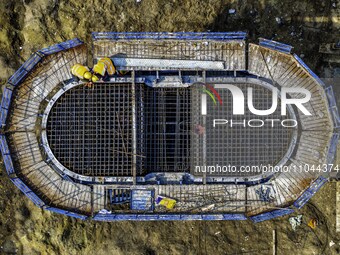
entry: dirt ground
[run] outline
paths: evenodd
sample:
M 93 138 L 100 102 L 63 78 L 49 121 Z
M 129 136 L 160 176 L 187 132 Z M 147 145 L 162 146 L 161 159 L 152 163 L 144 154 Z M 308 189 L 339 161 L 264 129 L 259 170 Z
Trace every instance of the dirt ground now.
M 89 43 L 91 31 L 248 31 L 250 41 L 256 41 L 260 37 L 277 40 L 294 46 L 294 52 L 301 56 L 309 66 L 322 76 L 324 67 L 335 68 L 339 66 L 323 61 L 323 55 L 318 53 L 320 43 L 336 42 L 340 37 L 340 2 L 335 0 L 329 1 L 317 0 L 313 1 L 279 0 L 264 1 L 178 0 L 115 0 L 111 1 L 89 0 L 78 1 L 70 0 L 0 0 L 0 84 L 4 84 L 8 78 L 32 52 L 55 43 L 77 37 Z M 242 222 L 127 222 L 107 223 L 82 221 L 44 211 L 36 207 L 11 184 L 5 172 L 1 171 L 0 176 L 0 253 L 7 254 L 177 254 L 272 254 L 272 232 L 274 228 L 277 233 L 278 254 L 340 254 L 340 235 L 335 233 L 335 183 L 331 182 L 324 186 L 312 200 L 298 214 L 302 214 L 304 223 L 313 218 L 318 218 L 319 224 L 314 231 L 304 224 L 294 232 L 288 221 L 289 216 L 257 224 L 248 221 Z M 236 9 L 235 14 L 229 14 L 230 9 Z

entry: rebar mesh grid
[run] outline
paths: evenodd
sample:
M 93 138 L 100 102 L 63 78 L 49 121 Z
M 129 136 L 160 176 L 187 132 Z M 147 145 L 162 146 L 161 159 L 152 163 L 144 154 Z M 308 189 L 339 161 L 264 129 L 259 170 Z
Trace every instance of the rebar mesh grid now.
M 215 166 L 236 166 L 237 172 L 212 173 L 219 176 L 239 177 L 254 176 L 262 173 L 246 172 L 240 172 L 240 166 L 259 166 L 268 165 L 275 166 L 284 156 L 287 151 L 291 141 L 292 128 L 286 128 L 282 127 L 279 121 L 275 121 L 274 127 L 271 127 L 271 122 L 264 119 L 279 119 L 277 120 L 289 119 L 289 116 L 281 116 L 281 108 L 279 99 L 277 108 L 275 112 L 268 116 L 259 116 L 250 112 L 247 106 L 247 96 L 245 98 L 245 115 L 233 115 L 233 101 L 231 93 L 228 89 L 216 89 L 223 101 L 223 105 L 214 104 L 213 100 L 207 100 L 207 106 L 206 125 L 204 125 L 203 116 L 201 115 L 200 100 L 200 96 L 203 89 L 198 86 L 192 91 L 193 97 L 192 104 L 195 111 L 192 115 L 192 125 L 204 127 L 206 135 L 206 164 L 204 164 L 203 143 L 204 138 L 202 134 L 194 134 L 192 138 L 192 173 L 196 175 L 203 175 L 198 171 L 208 171 L 205 167 Z M 248 87 L 253 88 L 253 104 L 256 110 L 266 110 L 270 108 L 272 104 L 272 92 L 268 89 L 262 86 L 254 84 L 236 84 L 246 96 Z M 255 119 L 264 120 L 264 127 L 249 127 L 247 123 L 251 119 Z M 213 124 L 213 119 L 224 119 L 229 121 L 224 125 L 217 125 L 214 129 Z M 230 127 L 230 119 L 235 123 L 242 123 L 246 120 L 246 126 L 238 124 Z M 259 121 L 253 124 L 259 125 Z
M 140 97 L 137 103 L 138 119 L 138 126 L 142 127 L 139 132 L 140 136 L 138 143 L 140 147 L 138 148 L 139 153 L 145 156 L 139 166 L 143 169 L 143 172 L 186 172 L 190 171 L 190 118 L 191 114 L 190 93 L 190 89 L 184 88 L 160 88 L 140 87 L 137 90 Z
M 82 86 L 66 92 L 56 103 L 51 112 L 49 117 L 47 134 L 51 148 L 57 159 L 68 168 L 76 173 L 88 176 L 131 176 L 133 167 L 132 132 L 132 100 L 136 101 L 136 165 L 137 175 L 143 175 L 153 172 L 191 172 L 195 174 L 194 170 L 205 165 L 210 166 L 236 166 L 238 170 L 241 166 L 266 165 L 274 165 L 282 159 L 290 144 L 292 130 L 281 126 L 279 122 L 275 122 L 275 126 L 271 127 L 271 122 L 260 128 L 239 125 L 232 127 L 223 125 L 213 128 L 213 119 L 231 119 L 235 122 L 252 119 L 282 119 L 287 117 L 280 115 L 280 103 L 275 112 L 270 117 L 253 115 L 246 106 L 245 115 L 232 115 L 232 94 L 226 89 L 216 89 L 223 99 L 223 105 L 215 105 L 212 100 L 207 100 L 208 113 L 205 126 L 202 119 L 200 101 L 202 90 L 195 86 L 188 88 L 151 88 L 142 84 L 136 84 L 136 99 L 131 98 L 131 84 L 98 84 L 92 89 Z M 253 87 L 254 107 L 258 109 L 270 109 L 272 102 L 272 94 L 270 90 L 261 86 L 253 84 L 236 84 L 245 94 L 248 87 Z M 246 173 L 222 173 L 228 176 L 249 176 L 261 174 L 252 172 Z M 203 139 L 202 132 L 206 134 L 206 146 L 203 146 Z M 206 156 L 206 164 L 203 163 Z
M 47 128 L 47 134 L 50 146 L 57 159 L 66 167 L 78 174 L 89 176 L 132 176 L 132 109 L 131 84 L 96 84 L 93 89 L 85 86 L 78 86 L 64 93 L 62 97 L 56 102 L 50 113 Z

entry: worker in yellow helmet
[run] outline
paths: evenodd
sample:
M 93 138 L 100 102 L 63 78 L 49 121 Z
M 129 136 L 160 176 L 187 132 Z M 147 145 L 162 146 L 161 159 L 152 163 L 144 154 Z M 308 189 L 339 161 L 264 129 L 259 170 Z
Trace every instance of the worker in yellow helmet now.
M 107 57 L 103 57 L 105 58 L 101 58 L 98 62 L 98 63 L 101 62 L 105 64 L 106 70 L 108 74 L 109 75 L 111 76 L 115 74 L 116 70 L 116 69 L 111 59 Z

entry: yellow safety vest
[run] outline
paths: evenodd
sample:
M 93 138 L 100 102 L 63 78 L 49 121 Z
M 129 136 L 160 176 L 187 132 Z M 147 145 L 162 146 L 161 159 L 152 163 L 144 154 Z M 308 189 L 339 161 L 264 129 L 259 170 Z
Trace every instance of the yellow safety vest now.
M 116 71 L 116 69 L 111 59 L 107 57 L 103 58 L 102 57 L 99 61 L 99 62 L 103 62 L 105 64 L 106 68 L 107 71 L 109 75 L 113 75 Z
M 81 79 L 84 79 L 84 75 L 85 73 L 90 71 L 89 68 L 80 64 L 75 64 L 71 69 L 71 73 Z
M 98 63 L 94 65 L 93 70 L 93 72 L 102 76 L 104 76 L 106 71 L 106 67 L 104 63 L 100 61 Z

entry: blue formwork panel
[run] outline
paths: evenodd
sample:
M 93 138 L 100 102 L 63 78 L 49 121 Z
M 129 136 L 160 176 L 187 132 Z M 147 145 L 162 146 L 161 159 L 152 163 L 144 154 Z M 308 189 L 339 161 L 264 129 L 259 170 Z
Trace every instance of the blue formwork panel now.
M 292 209 L 287 208 L 285 209 L 280 209 L 269 212 L 264 213 L 254 216 L 248 217 L 255 223 L 256 223 L 272 219 L 283 216 L 293 213 L 295 211 Z
M 135 220 L 140 221 L 152 221 L 159 220 L 159 218 L 157 214 L 138 214 L 137 217 L 137 219 Z
M 115 220 L 137 220 L 137 215 L 135 214 L 117 214 L 115 218 Z
M 14 86 L 18 85 L 28 74 L 41 60 L 42 58 L 36 53 L 35 53 L 30 56 L 30 57 L 13 75 L 9 78 L 8 83 Z
M 302 67 L 304 67 L 309 74 L 322 86 L 325 86 L 324 82 L 306 65 L 300 57 L 295 54 L 293 54 L 294 57 Z
M 114 221 L 116 219 L 116 215 L 114 214 L 103 214 L 100 213 L 96 214 L 93 218 L 93 220 L 102 221 Z
M 17 178 L 11 178 L 11 180 L 26 196 L 35 204 L 40 207 L 44 206 L 45 204 L 28 186 L 24 183 L 23 183 L 21 179 Z
M 325 92 L 328 100 L 329 105 L 329 109 L 332 115 L 333 119 L 334 125 L 336 128 L 340 127 L 340 118 L 337 106 L 335 97 L 332 86 L 328 86 L 330 87 L 325 88 Z
M 306 191 L 295 201 L 293 205 L 297 208 L 299 209 L 307 203 L 314 195 L 328 180 L 328 179 L 322 176 L 319 176 Z
M 1 103 L 1 108 L 7 109 L 8 111 L 11 102 L 12 96 L 12 90 L 6 87 L 3 92 L 3 95 Z
M 339 139 L 339 135 L 338 133 L 334 133 L 332 136 L 328 151 L 327 158 L 327 164 L 333 164 L 333 163 L 335 159 L 336 154 L 337 146 Z
M 141 39 L 164 40 L 168 39 L 185 40 L 223 40 L 221 41 L 228 40 L 245 40 L 247 33 L 245 32 L 185 32 L 176 32 L 172 33 L 164 32 L 93 32 L 92 37 L 94 41 L 101 40 L 137 40 Z
M 8 154 L 6 155 L 2 154 L 3 159 L 6 171 L 8 175 L 14 174 L 15 173 L 12 160 L 11 156 Z
M 88 216 L 83 215 L 73 212 L 72 212 L 58 208 L 52 207 L 47 206 L 49 207 L 45 207 L 44 209 L 57 213 L 76 218 L 84 220 L 88 218 Z
M 6 139 L 4 135 L 0 135 L 0 148 L 3 159 L 3 160 L 7 174 L 10 175 L 15 173 L 14 170 L 12 159 L 10 155 L 10 153 Z
M 202 216 L 202 220 L 223 220 L 224 218 L 222 214 L 203 214 Z
M 243 214 L 224 214 L 223 216 L 223 220 L 247 220 L 247 217 Z
M 290 54 L 293 47 L 289 45 L 274 41 L 262 38 L 260 38 L 259 41 L 259 45 L 264 47 L 272 49 L 283 53 Z
M 12 90 L 6 87 L 5 88 L 2 97 L 2 99 L 0 109 L 0 127 L 1 127 L 5 126 L 8 113 L 12 97 Z
M 46 56 L 57 53 L 61 51 L 63 51 L 83 44 L 83 43 L 80 39 L 76 38 L 60 43 L 50 46 L 51 47 L 43 48 L 37 52 L 43 55 Z
M 163 221 L 166 220 L 181 220 L 181 215 L 179 214 L 160 214 L 159 216 L 158 214 L 158 219 Z
M 202 220 L 202 215 L 194 214 L 182 214 L 181 216 L 181 220 Z
M 97 213 L 93 218 L 93 220 L 102 221 L 122 221 L 126 220 L 143 221 L 174 221 L 203 220 L 247 220 L 246 216 L 243 214 L 208 214 L 204 215 L 194 214 L 141 214 L 105 214 Z

